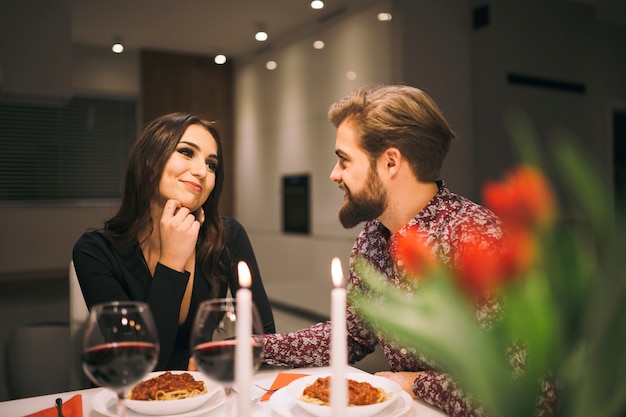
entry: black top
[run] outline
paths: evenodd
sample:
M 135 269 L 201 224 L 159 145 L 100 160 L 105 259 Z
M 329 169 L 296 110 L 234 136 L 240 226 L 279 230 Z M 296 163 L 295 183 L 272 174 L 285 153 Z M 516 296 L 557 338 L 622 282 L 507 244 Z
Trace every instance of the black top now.
M 212 287 L 205 278 L 201 269 L 196 262 L 190 309 L 187 317 L 183 325 L 178 324 L 180 308 L 190 274 L 178 272 L 158 263 L 152 277 L 138 242 L 129 246 L 108 239 L 101 230 L 85 232 L 74 246 L 73 259 L 80 286 L 88 308 L 98 303 L 108 301 L 134 300 L 146 302 L 150 308 L 156 324 L 160 343 L 159 359 L 155 370 L 168 370 L 187 369 L 190 355 L 190 334 L 194 318 L 200 303 L 208 299 Z M 225 297 L 229 288 L 234 295 L 239 287 L 237 263 L 242 260 L 248 264 L 252 278 L 251 289 L 254 301 L 260 314 L 265 333 L 275 333 L 275 326 L 271 307 L 264 288 L 254 252 L 246 232 L 242 225 L 232 218 L 223 218 L 226 231 L 226 246 L 232 260 L 227 276 L 227 283 L 220 280 L 218 297 Z

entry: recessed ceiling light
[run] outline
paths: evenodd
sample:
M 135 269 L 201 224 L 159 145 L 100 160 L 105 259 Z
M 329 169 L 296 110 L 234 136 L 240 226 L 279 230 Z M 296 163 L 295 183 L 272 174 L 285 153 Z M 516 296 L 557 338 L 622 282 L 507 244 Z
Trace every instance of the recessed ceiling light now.
M 324 42 L 320 40 L 315 40 L 313 44 L 313 47 L 318 50 L 323 49 L 325 45 Z
M 318 9 L 322 9 L 324 6 L 324 2 L 320 0 L 312 0 L 310 4 L 311 8 L 318 10 Z
M 392 19 L 392 14 L 387 12 L 380 12 L 382 13 L 378 13 L 377 17 L 379 21 L 391 21 Z
M 219 54 L 215 56 L 214 61 L 216 64 L 221 65 L 225 63 L 227 59 L 226 60 L 226 56 L 222 54 Z
M 255 39 L 260 42 L 266 41 L 268 38 L 268 33 L 263 30 L 259 30 L 255 35 Z
M 266 69 L 271 70 L 275 70 L 277 68 L 277 64 L 276 61 L 271 60 L 266 62 Z
M 112 51 L 117 54 L 123 53 L 124 47 L 121 42 L 115 42 L 112 47 Z

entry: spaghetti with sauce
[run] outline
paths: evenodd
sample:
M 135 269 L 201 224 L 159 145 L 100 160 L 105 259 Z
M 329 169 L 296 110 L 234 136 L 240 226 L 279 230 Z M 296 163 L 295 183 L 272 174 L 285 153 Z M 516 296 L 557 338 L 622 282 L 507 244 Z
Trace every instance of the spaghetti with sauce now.
M 369 405 L 382 402 L 390 398 L 391 394 L 386 392 L 384 389 L 375 387 L 367 382 L 362 382 L 348 379 L 348 406 L 355 406 Z M 330 405 L 330 390 L 331 376 L 319 378 L 312 384 L 304 388 L 301 398 L 302 401 L 320 405 Z
M 192 397 L 204 394 L 208 392 L 204 382 L 195 380 L 191 374 L 187 373 L 180 373 L 174 374 L 169 371 L 167 371 L 156 377 L 145 380 L 136 385 L 127 396 L 128 399 L 134 400 L 157 401 L 163 401 L 180 399 Z

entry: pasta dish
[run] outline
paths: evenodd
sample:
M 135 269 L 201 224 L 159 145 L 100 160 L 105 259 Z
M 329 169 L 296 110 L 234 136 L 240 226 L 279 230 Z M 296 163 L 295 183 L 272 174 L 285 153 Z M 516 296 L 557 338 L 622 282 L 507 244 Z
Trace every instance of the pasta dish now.
M 134 400 L 159 401 L 180 399 L 197 396 L 207 392 L 204 382 L 195 380 L 191 374 L 185 373 L 174 374 L 169 371 L 167 371 L 156 377 L 142 381 L 133 388 L 127 396 L 128 399 Z
M 348 406 L 358 406 L 375 404 L 387 400 L 391 395 L 381 388 L 374 387 L 370 383 L 357 381 L 348 379 Z M 330 384 L 331 376 L 322 378 L 319 378 L 312 384 L 305 388 L 300 399 L 303 401 L 320 405 L 330 405 Z

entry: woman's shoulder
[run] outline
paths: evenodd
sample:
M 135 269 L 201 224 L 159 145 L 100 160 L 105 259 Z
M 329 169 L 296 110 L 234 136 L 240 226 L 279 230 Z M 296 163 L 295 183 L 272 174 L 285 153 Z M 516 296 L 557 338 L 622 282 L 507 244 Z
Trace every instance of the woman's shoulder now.
M 230 246 L 239 244 L 243 241 L 250 241 L 246 230 L 240 222 L 234 218 L 230 217 L 222 217 L 222 221 L 226 237 L 227 246 Z
M 130 256 L 133 252 L 135 247 L 134 245 L 116 241 L 109 236 L 104 229 L 90 229 L 83 233 L 79 239 L 75 243 L 73 250 L 74 255 L 81 253 L 99 253 L 118 254 L 124 256 Z
M 89 229 L 82 234 L 75 244 L 75 246 L 86 246 L 106 244 L 107 240 L 103 229 Z
M 236 234 L 242 231 L 245 233 L 245 229 L 241 223 L 239 221 L 232 217 L 223 216 L 221 219 L 224 226 L 224 230 L 229 234 Z
M 86 231 L 85 231 L 75 243 L 72 252 L 72 258 L 76 262 L 84 259 L 88 259 L 94 257 L 105 257 L 107 258 L 111 256 L 113 251 L 110 243 L 101 229 L 91 229 Z

